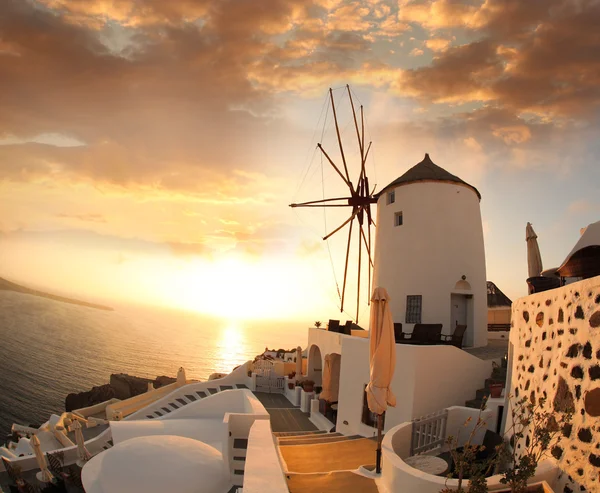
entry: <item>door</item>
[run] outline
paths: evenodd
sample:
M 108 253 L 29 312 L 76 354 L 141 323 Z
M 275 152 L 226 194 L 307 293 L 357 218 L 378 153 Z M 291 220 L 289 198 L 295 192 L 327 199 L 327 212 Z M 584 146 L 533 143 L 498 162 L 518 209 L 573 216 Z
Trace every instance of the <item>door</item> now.
M 451 322 L 454 329 L 458 325 L 467 325 L 467 299 L 465 295 L 457 294 L 451 294 Z

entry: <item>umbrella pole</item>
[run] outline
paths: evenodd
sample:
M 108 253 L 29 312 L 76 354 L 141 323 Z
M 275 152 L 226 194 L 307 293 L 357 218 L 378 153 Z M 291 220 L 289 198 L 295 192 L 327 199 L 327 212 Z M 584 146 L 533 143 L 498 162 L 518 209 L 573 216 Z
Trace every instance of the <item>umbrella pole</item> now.
M 381 455 L 382 433 L 382 423 L 383 413 L 378 415 L 378 434 L 377 445 L 376 468 L 376 473 L 379 474 L 381 473 Z

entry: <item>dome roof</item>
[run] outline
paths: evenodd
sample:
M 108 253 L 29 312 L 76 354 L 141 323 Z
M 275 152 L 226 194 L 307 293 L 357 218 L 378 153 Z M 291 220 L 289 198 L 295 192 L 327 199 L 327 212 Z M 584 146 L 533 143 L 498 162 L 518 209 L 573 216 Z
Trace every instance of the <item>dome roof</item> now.
M 231 487 L 229 475 L 220 452 L 205 443 L 185 437 L 164 435 L 133 438 L 120 443 L 92 458 L 83 468 L 82 479 L 86 493 L 163 493 L 167 491 L 176 491 L 180 493 L 224 493 Z
M 432 162 L 428 154 L 426 154 L 423 160 L 411 168 L 401 176 L 389 184 L 376 194 L 377 198 L 383 194 L 387 189 L 411 183 L 425 181 L 454 182 L 465 186 L 473 190 L 481 200 L 481 196 L 476 188 Z

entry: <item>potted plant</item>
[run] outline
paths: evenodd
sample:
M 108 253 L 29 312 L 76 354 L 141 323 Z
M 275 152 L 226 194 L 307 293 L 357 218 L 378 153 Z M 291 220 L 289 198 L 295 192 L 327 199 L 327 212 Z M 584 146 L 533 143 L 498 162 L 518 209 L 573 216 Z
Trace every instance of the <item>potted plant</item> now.
M 306 380 L 302 382 L 302 387 L 305 392 L 313 392 L 314 388 L 314 381 L 310 380 Z
M 316 321 L 315 323 L 315 327 L 318 328 L 320 328 L 322 324 L 320 321 Z
M 295 383 L 293 381 L 289 381 L 288 384 L 288 386 L 289 390 L 293 390 L 295 387 Z

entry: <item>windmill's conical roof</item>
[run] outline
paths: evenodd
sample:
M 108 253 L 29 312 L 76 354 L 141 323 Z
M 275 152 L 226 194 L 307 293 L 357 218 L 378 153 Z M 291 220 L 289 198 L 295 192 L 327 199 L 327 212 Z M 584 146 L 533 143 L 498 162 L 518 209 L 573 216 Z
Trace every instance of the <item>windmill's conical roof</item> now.
M 512 301 L 491 281 L 487 281 L 487 302 L 488 308 L 493 307 L 500 307 L 505 306 L 509 307 L 512 305 Z
M 394 188 L 398 186 L 416 182 L 426 181 L 455 182 L 466 186 L 472 189 L 477 195 L 480 200 L 481 196 L 476 188 L 432 162 L 428 154 L 425 154 L 424 159 L 404 173 L 404 174 L 383 188 L 377 195 L 378 197 L 390 188 Z

